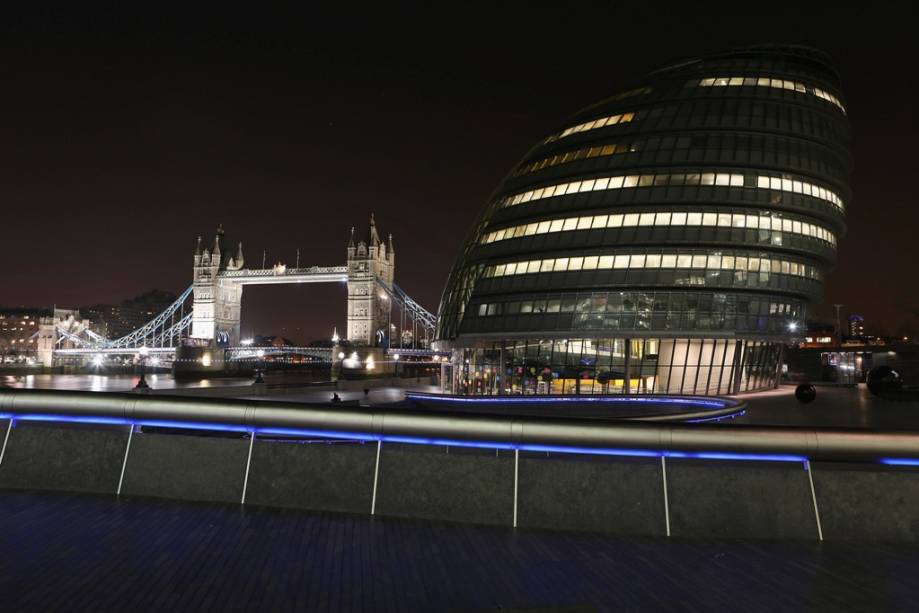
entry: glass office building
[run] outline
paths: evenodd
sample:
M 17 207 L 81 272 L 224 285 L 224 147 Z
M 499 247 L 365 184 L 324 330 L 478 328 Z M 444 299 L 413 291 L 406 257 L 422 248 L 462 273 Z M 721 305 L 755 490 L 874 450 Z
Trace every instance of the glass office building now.
M 762 389 L 776 385 L 783 347 L 804 319 L 806 305 L 820 298 L 823 280 L 834 263 L 837 243 L 845 231 L 844 210 L 851 201 L 849 127 L 838 78 L 824 53 L 804 47 L 768 45 L 746 48 L 683 62 L 651 73 L 643 81 L 578 112 L 537 143 L 509 173 L 479 216 L 451 273 L 440 304 L 437 346 L 452 350 L 452 388 L 456 393 L 656 393 L 721 394 Z

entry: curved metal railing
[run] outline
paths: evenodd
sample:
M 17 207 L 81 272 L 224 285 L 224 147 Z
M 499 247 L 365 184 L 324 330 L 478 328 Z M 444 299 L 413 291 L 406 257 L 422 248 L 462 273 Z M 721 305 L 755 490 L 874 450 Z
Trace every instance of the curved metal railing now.
M 881 461 L 902 458 L 919 461 L 919 432 L 854 429 L 630 422 L 425 413 L 343 407 L 315 404 L 207 398 L 42 390 L 0 390 L 0 416 L 27 419 L 30 414 L 42 419 L 82 418 L 107 423 L 142 424 L 167 420 L 175 426 L 246 430 L 255 432 L 279 430 L 340 438 L 448 445 L 452 442 L 480 447 L 551 450 L 585 453 L 728 459 L 738 455 L 753 459 Z

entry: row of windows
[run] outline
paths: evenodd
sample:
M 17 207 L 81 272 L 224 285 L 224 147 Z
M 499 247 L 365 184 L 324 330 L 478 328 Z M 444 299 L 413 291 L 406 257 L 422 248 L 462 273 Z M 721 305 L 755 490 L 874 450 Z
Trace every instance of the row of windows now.
M 838 158 L 829 154 L 823 149 L 801 141 L 762 135 L 730 134 L 715 133 L 680 136 L 656 137 L 588 147 L 564 152 L 523 164 L 514 171 L 514 177 L 577 161 L 632 153 L 636 155 L 616 159 L 615 163 L 627 160 L 627 164 L 679 163 L 728 160 L 741 163 L 762 163 L 800 168 L 833 175 L 844 180 L 848 177 Z M 611 159 L 606 165 L 611 166 L 615 165 Z M 603 164 L 592 164 L 599 169 Z
M 822 226 L 767 214 L 758 215 L 705 212 L 668 212 L 633 213 L 575 217 L 541 221 L 519 225 L 494 231 L 484 235 L 480 243 L 487 244 L 499 241 L 533 235 L 578 230 L 643 226 L 665 227 L 670 226 L 707 226 L 754 229 L 770 232 L 769 239 L 773 244 L 782 244 L 782 233 L 793 233 L 815 238 L 836 245 L 836 235 Z
M 635 112 L 635 121 L 641 121 L 641 129 L 648 132 L 666 130 L 686 130 L 704 128 L 772 130 L 790 133 L 800 137 L 810 137 L 842 143 L 848 139 L 848 131 L 841 123 L 805 107 L 757 100 L 728 98 L 724 99 L 703 99 L 676 105 L 669 105 Z
M 808 86 L 800 82 L 773 78 L 757 77 L 715 77 L 698 80 L 692 80 L 687 83 L 686 87 L 716 87 L 739 86 L 751 86 L 768 87 L 789 90 L 813 95 L 834 104 L 845 114 L 845 108 L 839 99 L 834 95 L 819 88 Z
M 629 392 L 633 394 L 669 393 L 674 394 L 723 394 L 774 387 L 781 344 L 756 341 L 740 341 L 739 345 L 732 339 L 627 339 L 613 338 L 531 339 L 495 342 L 489 347 L 456 351 L 453 359 L 461 365 L 452 374 L 451 386 L 454 393 L 475 395 L 512 394 L 611 394 Z M 631 359 L 627 370 L 625 362 L 626 351 Z
M 801 316 L 801 306 L 797 303 L 780 302 L 741 295 L 717 293 L 669 292 L 599 292 L 574 294 L 553 298 L 479 304 L 476 310 L 478 317 L 525 314 L 560 313 L 614 313 L 643 311 L 664 312 L 729 312 L 754 315 L 783 315 L 793 319 Z
M 718 253 L 649 253 L 645 254 L 630 254 L 566 257 L 514 262 L 487 266 L 482 278 L 502 277 L 514 275 L 570 271 L 620 269 L 690 269 L 716 271 L 722 270 L 733 271 L 760 272 L 790 275 L 820 280 L 822 275 L 817 267 L 797 262 L 772 258 L 725 255 Z
M 599 128 L 618 124 L 631 122 L 635 117 L 635 113 L 629 112 L 599 118 L 570 127 L 557 134 L 548 137 L 544 142 L 549 143 L 574 134 Z
M 659 173 L 636 175 L 621 175 L 569 182 L 533 189 L 503 198 L 499 203 L 499 207 L 509 207 L 535 200 L 568 194 L 638 187 L 675 185 L 708 186 L 726 186 L 776 190 L 807 195 L 830 202 L 840 209 L 844 209 L 842 199 L 832 190 L 804 181 L 789 178 L 747 174 L 715 173 Z

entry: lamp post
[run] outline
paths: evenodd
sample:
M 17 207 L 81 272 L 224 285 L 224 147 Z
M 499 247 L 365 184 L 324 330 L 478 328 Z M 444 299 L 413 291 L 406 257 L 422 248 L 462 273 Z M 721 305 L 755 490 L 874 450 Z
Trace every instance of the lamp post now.
M 149 351 L 149 350 L 146 346 L 142 346 L 139 351 L 140 378 L 134 389 L 137 390 L 145 390 L 149 389 L 149 386 L 145 379 L 145 369 L 146 361 Z
M 265 353 L 263 349 L 259 349 L 256 353 L 257 358 L 256 362 L 255 377 L 254 383 L 259 384 L 264 383 L 262 372 L 263 360 Z

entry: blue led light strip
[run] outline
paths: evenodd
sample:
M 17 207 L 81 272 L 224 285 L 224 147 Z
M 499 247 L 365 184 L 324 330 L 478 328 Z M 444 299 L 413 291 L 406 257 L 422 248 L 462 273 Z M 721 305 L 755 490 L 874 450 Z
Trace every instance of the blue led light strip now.
M 531 444 L 518 444 L 489 441 L 475 441 L 390 435 L 375 435 L 366 433 L 287 428 L 255 428 L 239 425 L 202 422 L 190 422 L 167 420 L 138 420 L 101 416 L 67 416 L 48 414 L 18 414 L 2 413 L 0 419 L 12 419 L 16 421 L 27 421 L 158 427 L 190 430 L 221 431 L 242 433 L 253 432 L 260 436 L 316 437 L 367 442 L 374 441 L 425 445 L 527 451 L 532 452 L 654 458 L 661 457 L 685 459 L 800 462 L 809 460 L 805 456 L 786 454 L 767 454 L 706 451 L 700 452 L 691 452 L 620 448 L 600 448 Z M 886 465 L 919 466 L 919 458 L 879 458 L 879 462 Z
M 740 454 L 709 452 L 692 453 L 620 448 L 592 448 L 527 444 L 517 445 L 510 443 L 487 441 L 473 441 L 388 435 L 375 435 L 363 433 L 286 428 L 253 428 L 239 425 L 163 420 L 129 420 L 120 418 L 93 416 L 67 416 L 43 414 L 24 414 L 15 416 L 16 421 L 32 421 L 134 426 L 134 425 L 207 431 L 254 432 L 261 436 L 308 436 L 348 440 L 371 441 L 381 440 L 385 442 L 428 445 L 544 452 L 636 457 L 668 457 L 717 459 L 784 461 L 803 461 L 807 458 L 796 456 L 760 454 Z
M 883 464 L 889 465 L 910 466 L 919 466 L 919 458 L 881 458 L 880 461 Z
M 729 401 L 712 399 L 664 397 L 618 396 L 582 396 L 578 397 L 564 396 L 498 396 L 474 397 L 442 396 L 408 392 L 405 398 L 439 402 L 446 404 L 454 402 L 473 403 L 504 403 L 509 404 L 520 403 L 524 404 L 537 403 L 561 403 L 565 402 L 588 403 L 621 403 L 676 404 L 705 407 L 724 408 L 730 406 Z

